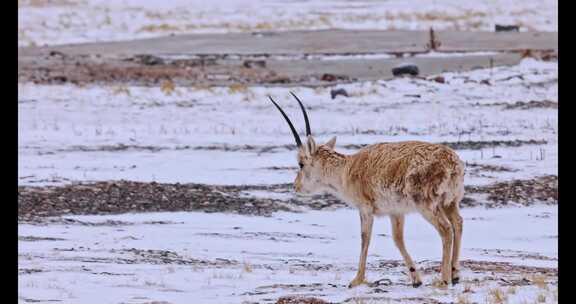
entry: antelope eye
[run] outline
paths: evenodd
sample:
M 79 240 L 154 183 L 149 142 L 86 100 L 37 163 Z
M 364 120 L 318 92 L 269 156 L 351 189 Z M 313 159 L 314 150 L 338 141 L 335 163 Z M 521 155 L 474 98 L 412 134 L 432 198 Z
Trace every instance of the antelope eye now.
M 299 166 L 301 170 L 302 169 L 304 165 L 302 162 L 299 162 Z

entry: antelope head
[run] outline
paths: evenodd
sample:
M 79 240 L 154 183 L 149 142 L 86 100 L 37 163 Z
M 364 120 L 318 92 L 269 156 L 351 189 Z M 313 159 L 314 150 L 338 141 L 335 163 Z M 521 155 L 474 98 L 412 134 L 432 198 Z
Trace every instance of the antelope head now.
M 298 148 L 297 159 L 299 167 L 298 173 L 294 182 L 295 189 L 297 193 L 306 195 L 317 194 L 327 192 L 333 192 L 336 188 L 334 183 L 338 183 L 334 179 L 336 170 L 339 166 L 336 166 L 335 158 L 343 160 L 344 156 L 335 152 L 334 148 L 336 141 L 336 137 L 334 137 L 326 143 L 321 145 L 317 145 L 312 135 L 309 120 L 305 108 L 300 100 L 294 93 L 290 92 L 299 104 L 303 114 L 306 126 L 306 143 L 303 144 L 297 132 L 289 118 L 278 104 L 269 95 L 268 97 L 280 112 L 288 124 L 291 130 Z

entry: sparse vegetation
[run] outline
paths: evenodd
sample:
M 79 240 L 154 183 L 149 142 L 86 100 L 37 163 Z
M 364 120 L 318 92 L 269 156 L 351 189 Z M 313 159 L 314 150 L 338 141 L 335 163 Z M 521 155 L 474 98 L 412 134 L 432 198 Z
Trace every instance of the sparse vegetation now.
M 170 80 L 166 80 L 162 82 L 161 87 L 161 91 L 166 95 L 172 95 L 172 94 L 175 90 L 175 84 Z
M 456 300 L 456 303 L 459 304 L 472 304 L 472 303 L 469 296 L 465 294 L 459 294 Z
M 531 282 L 535 285 L 542 289 L 547 290 L 548 290 L 548 284 L 545 276 L 536 274 L 531 277 Z
M 179 27 L 167 24 L 163 23 L 165 24 L 156 24 L 146 25 L 142 27 L 137 31 L 139 32 L 159 32 L 176 31 L 180 31 Z
M 436 288 L 443 289 L 447 289 L 448 287 L 449 286 L 438 277 L 437 277 L 435 278 L 434 278 L 431 285 Z
M 246 93 L 248 89 L 248 88 L 245 84 L 237 83 L 235 84 L 233 84 L 228 87 L 228 93 L 231 94 Z
M 245 261 L 243 263 L 243 271 L 247 273 L 251 273 L 253 270 L 252 266 L 249 262 Z
M 489 289 L 487 296 L 487 302 L 491 304 L 502 304 L 507 303 L 508 299 L 508 296 L 499 288 L 491 288 L 493 289 Z
M 533 0 L 500 6 L 500 0 L 480 6 L 467 2 L 457 5 L 432 0 L 433 4 L 409 7 L 397 1 L 335 2 L 331 0 L 309 6 L 311 1 L 238 3 L 229 0 L 224 10 L 220 3 L 159 8 L 157 3 L 73 0 L 19 0 L 18 42 L 19 46 L 19 179 L 18 196 L 19 246 L 18 258 L 19 302 L 87 302 L 86 294 L 109 297 L 112 302 L 173 303 L 202 294 L 216 302 L 296 304 L 326 304 L 323 298 L 345 303 L 489 303 L 555 303 L 559 300 L 557 258 L 547 245 L 559 238 L 552 224 L 558 199 L 558 176 L 549 174 L 557 159 L 557 56 L 557 51 L 527 51 L 488 55 L 472 54 L 476 58 L 490 58 L 490 69 L 382 80 L 388 61 L 425 60 L 446 54 L 420 54 L 428 39 L 408 39 L 415 51 L 393 51 L 374 47 L 375 40 L 366 39 L 369 53 L 355 53 L 347 48 L 360 46 L 338 30 L 336 44 L 302 39 L 305 54 L 282 49 L 266 54 L 215 45 L 219 54 L 202 53 L 195 47 L 171 51 L 160 43 L 150 47 L 162 54 L 131 54 L 147 49 L 139 45 L 118 56 L 90 52 L 123 44 L 116 42 L 98 47 L 62 45 L 70 43 L 135 39 L 188 33 L 235 32 L 261 41 L 283 37 L 278 30 L 344 29 L 424 29 L 431 27 L 449 48 L 444 30 L 490 30 L 503 17 L 526 31 L 555 29 L 554 1 L 536 4 Z M 293 195 L 292 175 L 299 169 L 296 160 L 284 157 L 296 147 L 275 137 L 289 133 L 272 119 L 281 119 L 266 100 L 268 94 L 278 98 L 292 89 L 320 114 L 312 123 L 319 137 L 339 136 L 337 150 L 357 150 L 372 142 L 429 139 L 456 149 L 468 163 L 464 200 L 465 236 L 459 285 L 446 284 L 439 279 L 438 260 L 426 251 L 414 254 L 424 285 L 414 289 L 402 257 L 374 251 L 367 263 L 374 283 L 350 290 L 346 287 L 357 265 L 353 259 L 357 251 L 332 245 L 360 243 L 357 234 L 353 239 L 337 213 L 349 207 L 331 194 L 303 198 Z M 378 227 L 371 246 L 394 246 L 389 228 Z M 531 214 L 501 210 L 468 207 L 501 207 L 519 204 Z M 487 227 L 518 230 L 512 235 L 481 233 Z M 354 79 L 355 69 L 344 69 L 353 61 L 361 63 L 362 76 Z M 292 119 L 299 105 L 282 98 Z M 500 66 L 502 57 L 513 62 L 526 57 L 521 66 Z M 332 99 L 332 89 L 344 88 L 346 93 Z M 523 228 L 537 221 L 543 231 Z M 213 172 L 200 172 L 215 163 Z M 428 65 L 419 65 L 424 75 Z
M 116 95 L 124 94 L 128 96 L 131 96 L 130 90 L 127 86 L 121 85 L 113 88 L 112 92 Z
M 545 303 L 546 301 L 546 295 L 542 293 L 538 295 L 537 300 L 538 303 Z

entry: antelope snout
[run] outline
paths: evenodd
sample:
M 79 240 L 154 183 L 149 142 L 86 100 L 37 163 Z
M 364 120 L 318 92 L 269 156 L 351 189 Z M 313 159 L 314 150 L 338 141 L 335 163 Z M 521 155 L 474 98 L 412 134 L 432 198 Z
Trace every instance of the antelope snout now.
M 298 196 L 306 197 L 311 195 L 314 193 L 302 183 L 295 183 L 294 186 L 295 191 Z
M 300 193 L 304 192 L 303 191 L 302 186 L 300 183 L 294 183 L 294 186 L 295 192 Z

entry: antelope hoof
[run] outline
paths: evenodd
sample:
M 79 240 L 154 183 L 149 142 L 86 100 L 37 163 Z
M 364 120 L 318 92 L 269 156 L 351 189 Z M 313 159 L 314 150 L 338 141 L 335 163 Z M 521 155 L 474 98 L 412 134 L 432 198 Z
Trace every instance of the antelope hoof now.
M 364 284 L 366 283 L 364 279 L 356 278 L 353 280 L 352 280 L 348 286 L 348 288 L 353 288 L 359 285 Z
M 458 278 L 460 277 L 456 277 L 452 279 L 452 284 L 454 285 L 458 284 L 460 279 Z
M 416 288 L 420 287 L 422 284 L 422 282 L 416 282 L 411 285 L 415 288 Z

